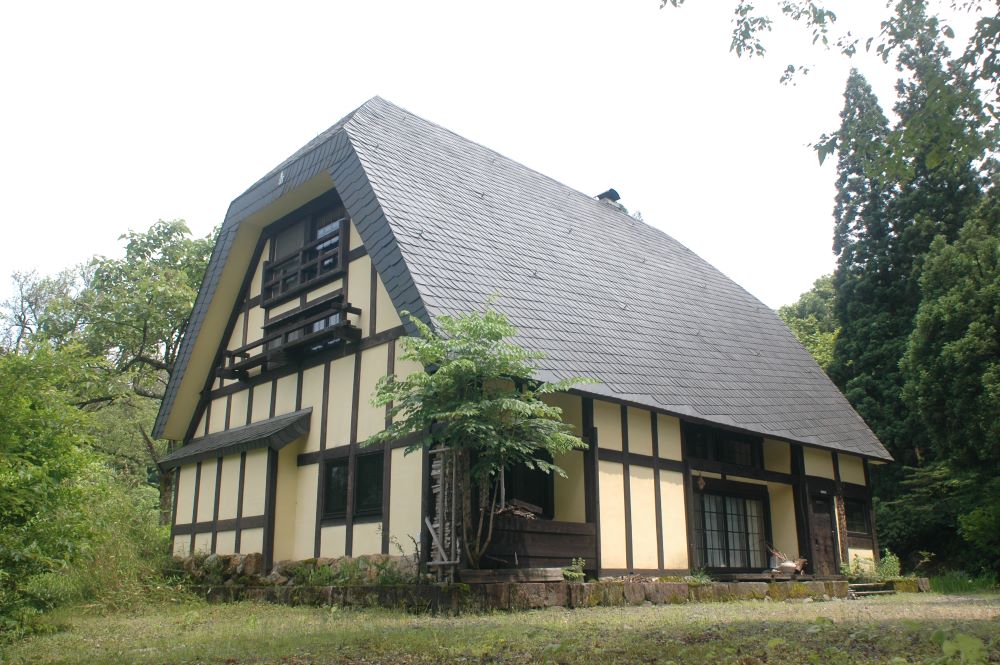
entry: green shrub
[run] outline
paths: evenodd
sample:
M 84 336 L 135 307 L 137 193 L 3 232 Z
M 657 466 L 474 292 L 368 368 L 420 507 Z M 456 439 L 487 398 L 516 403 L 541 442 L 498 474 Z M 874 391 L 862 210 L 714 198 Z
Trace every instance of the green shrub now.
M 972 575 L 960 570 L 947 570 L 930 578 L 931 589 L 936 592 L 948 594 L 969 593 L 997 591 L 1000 587 L 996 574 L 989 572 L 982 573 L 978 575 Z
M 899 557 L 889 550 L 885 549 L 882 556 L 875 566 L 875 573 L 877 578 L 881 580 L 886 580 L 901 577 L 901 565 Z
M 562 569 L 562 573 L 565 580 L 572 582 L 583 582 L 585 578 L 584 569 L 586 562 L 584 558 L 573 558 L 570 565 Z

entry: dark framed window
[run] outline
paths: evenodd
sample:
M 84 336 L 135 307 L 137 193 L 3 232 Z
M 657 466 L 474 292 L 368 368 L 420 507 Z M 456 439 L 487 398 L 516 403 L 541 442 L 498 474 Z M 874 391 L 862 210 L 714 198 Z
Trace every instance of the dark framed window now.
M 355 461 L 353 516 L 358 517 L 377 516 L 382 514 L 383 478 L 383 456 L 381 452 L 356 456 Z M 347 515 L 349 468 L 349 459 L 345 457 L 327 462 L 325 466 L 323 518 L 328 519 L 343 519 Z
M 868 505 L 866 501 L 858 499 L 845 498 L 844 502 L 846 523 L 848 533 L 867 534 L 871 533 L 870 526 Z
M 265 264 L 262 288 L 262 300 L 265 307 L 276 304 L 308 289 L 319 285 L 343 273 L 344 263 L 342 235 L 347 223 L 346 212 L 341 205 L 315 213 L 307 214 L 297 221 L 282 224 L 282 228 L 272 234 L 272 259 Z
M 685 456 L 688 458 L 738 466 L 759 468 L 763 466 L 761 440 L 756 438 L 709 427 L 684 424 Z
M 383 457 L 382 453 L 361 455 L 356 458 L 355 497 L 354 512 L 355 516 L 365 516 L 380 515 L 382 511 L 383 481 Z
M 726 494 L 705 492 L 695 494 L 694 516 L 695 520 L 694 534 L 697 563 L 699 567 L 714 569 L 763 569 L 767 567 L 765 511 L 767 507 L 764 499 Z
M 324 517 L 331 518 L 342 518 L 346 517 L 348 484 L 348 459 L 344 458 L 327 462 L 325 469 L 325 487 L 323 513 Z

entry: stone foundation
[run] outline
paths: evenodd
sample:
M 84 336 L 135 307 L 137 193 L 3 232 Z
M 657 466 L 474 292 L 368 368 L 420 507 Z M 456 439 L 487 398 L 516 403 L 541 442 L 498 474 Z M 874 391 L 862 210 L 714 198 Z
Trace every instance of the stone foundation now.
M 720 602 L 742 600 L 825 600 L 848 597 L 847 581 L 819 581 L 741 582 L 694 585 L 672 582 L 603 581 L 586 583 L 560 582 L 382 586 L 296 586 L 292 585 L 248 586 L 229 585 L 196 587 L 210 602 L 229 602 L 243 600 L 255 600 L 292 605 L 395 608 L 408 611 L 453 613 L 470 611 L 519 610 L 553 607 L 578 608 L 608 606 L 678 604 L 692 602 Z

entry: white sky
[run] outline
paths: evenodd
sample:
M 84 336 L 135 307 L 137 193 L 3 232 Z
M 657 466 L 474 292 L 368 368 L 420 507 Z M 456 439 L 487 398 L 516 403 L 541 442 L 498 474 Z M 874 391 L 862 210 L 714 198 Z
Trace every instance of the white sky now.
M 771 33 L 767 59 L 740 60 L 728 52 L 731 1 L 691 0 L 681 9 L 659 9 L 659 0 L 456 2 L 173 2 L 5 2 L 0 15 L 0 301 L 11 294 L 7 276 L 15 269 L 52 273 L 97 254 L 120 255 L 119 236 L 128 229 L 143 230 L 158 219 L 184 218 L 198 236 L 222 222 L 229 202 L 294 150 L 375 94 L 591 195 L 614 186 L 629 209 L 680 240 L 773 308 L 791 301 L 834 265 L 831 247 L 834 168 L 831 159 L 821 168 L 808 143 L 837 127 L 849 62 L 811 47 L 807 31 L 796 26 Z M 894 71 L 869 58 L 854 60 L 890 106 Z M 841 15 L 842 22 L 872 35 L 885 11 L 880 1 L 864 0 L 860 18 Z M 779 86 L 778 77 L 788 62 L 815 64 L 813 72 L 795 87 Z

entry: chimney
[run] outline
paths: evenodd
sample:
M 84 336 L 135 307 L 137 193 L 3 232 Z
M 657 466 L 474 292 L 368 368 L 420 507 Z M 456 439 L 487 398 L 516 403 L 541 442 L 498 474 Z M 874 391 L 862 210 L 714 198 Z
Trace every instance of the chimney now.
M 596 198 L 601 202 L 611 206 L 621 211 L 625 210 L 624 206 L 618 202 L 621 197 L 615 189 L 612 188 L 596 196 Z

